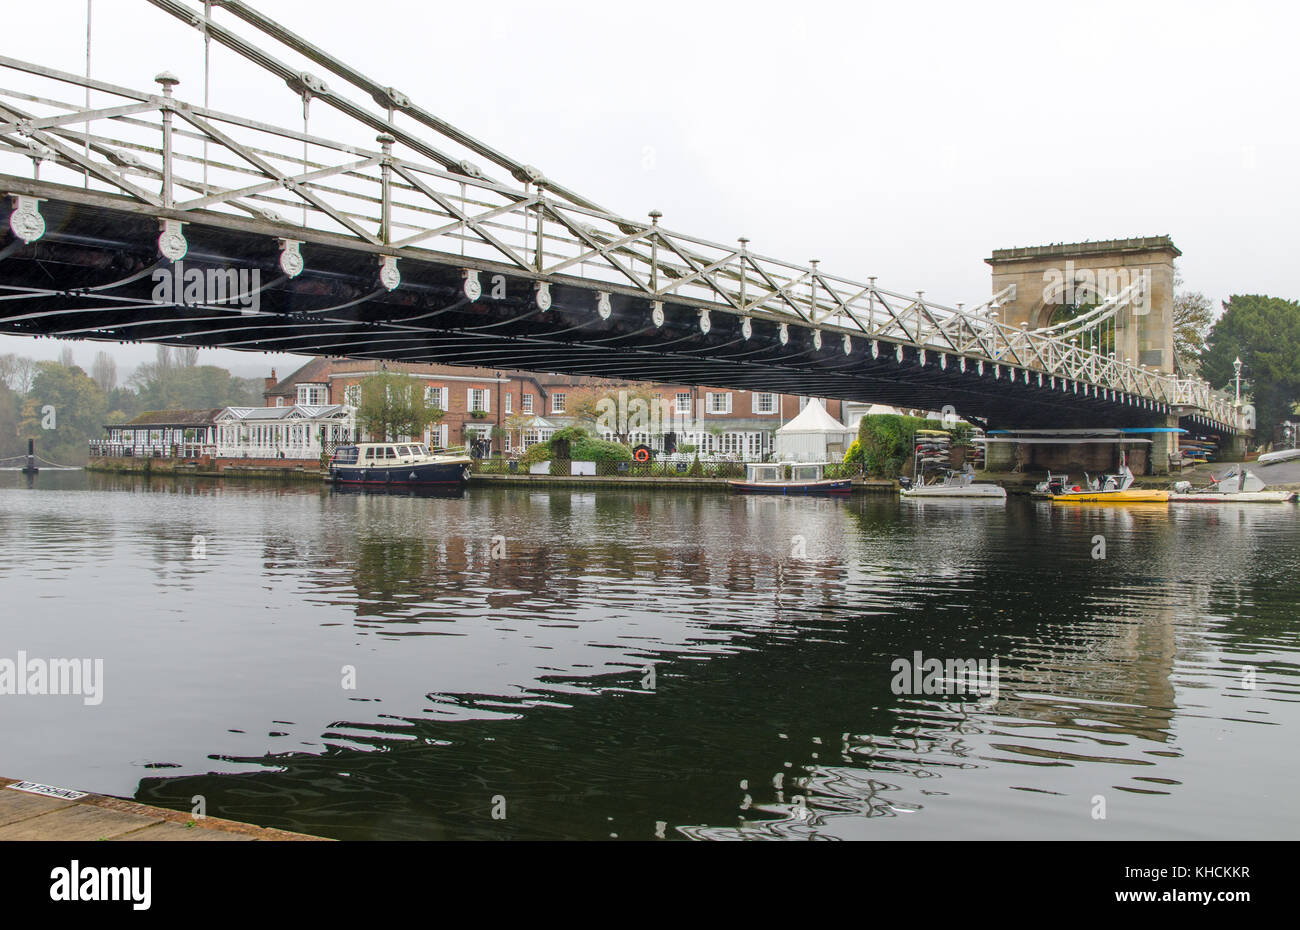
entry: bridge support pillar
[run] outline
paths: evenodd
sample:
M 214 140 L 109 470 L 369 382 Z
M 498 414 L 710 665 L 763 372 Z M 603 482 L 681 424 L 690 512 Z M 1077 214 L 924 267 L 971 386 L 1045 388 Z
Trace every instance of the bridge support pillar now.
M 985 468 L 992 472 L 1011 472 L 1015 465 L 1015 443 L 991 442 L 986 445 Z
M 1170 456 L 1177 452 L 1177 433 L 1152 433 L 1151 438 L 1150 452 L 1148 460 L 1153 474 L 1160 475 L 1168 475 L 1170 471 Z M 1179 418 L 1175 413 L 1163 417 L 1157 425 L 1167 427 L 1179 427 Z

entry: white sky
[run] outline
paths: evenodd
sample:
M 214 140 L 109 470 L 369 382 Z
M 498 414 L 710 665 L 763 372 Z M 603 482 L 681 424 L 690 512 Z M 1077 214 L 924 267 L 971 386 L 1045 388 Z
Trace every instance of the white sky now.
M 1300 211 L 1300 4 L 1242 2 L 934 3 L 607 2 L 251 0 L 258 9 L 471 134 L 618 213 L 637 218 L 659 208 L 666 227 L 728 244 L 744 234 L 758 252 L 797 261 L 820 258 L 824 270 L 953 303 L 978 303 L 990 293 L 986 258 L 993 248 L 1168 233 L 1184 253 L 1179 265 L 1188 287 L 1219 301 L 1236 292 L 1298 298 L 1295 224 Z M 202 102 L 202 38 L 142 0 L 94 0 L 93 77 L 148 88 L 156 72 L 169 69 L 182 79 L 177 96 Z M 5 3 L 3 54 L 78 72 L 84 69 L 86 0 Z M 301 101 L 278 81 L 213 43 L 212 107 L 300 126 Z M 274 364 L 285 374 L 293 361 L 206 350 L 200 358 L 250 374 Z M 153 356 L 153 348 L 72 344 L 79 364 L 108 347 L 124 369 Z M 65 343 L 0 336 L 0 351 L 54 358 Z M 313 107 L 313 131 L 331 135 L 326 107 Z

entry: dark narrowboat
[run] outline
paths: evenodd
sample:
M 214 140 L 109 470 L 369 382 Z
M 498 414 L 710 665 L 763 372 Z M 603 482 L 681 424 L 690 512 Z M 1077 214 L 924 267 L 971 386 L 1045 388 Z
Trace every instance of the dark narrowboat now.
M 334 483 L 356 485 L 401 486 L 414 485 L 464 488 L 473 462 L 468 455 L 447 453 L 431 453 L 423 443 L 389 443 L 359 443 L 341 446 L 336 449 L 330 463 L 330 476 Z

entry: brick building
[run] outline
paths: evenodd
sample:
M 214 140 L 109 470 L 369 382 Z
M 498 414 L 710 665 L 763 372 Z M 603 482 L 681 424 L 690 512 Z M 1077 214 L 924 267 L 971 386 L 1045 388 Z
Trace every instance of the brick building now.
M 383 372 L 404 372 L 424 382 L 426 400 L 444 410 L 444 417 L 421 438 L 433 448 L 473 444 L 479 454 L 516 453 L 565 426 L 582 425 L 605 437 L 669 451 L 692 445 L 702 454 L 757 460 L 772 452 L 774 431 L 799 413 L 807 402 L 806 397 L 693 385 L 632 382 L 577 376 L 417 363 L 381 363 L 364 360 L 314 358 L 283 380 L 267 377 L 264 396 L 267 407 L 331 403 L 358 407 L 363 379 Z M 839 400 L 821 399 L 829 414 L 842 420 L 843 406 Z M 609 398 L 604 417 L 595 420 L 593 409 L 596 398 Z

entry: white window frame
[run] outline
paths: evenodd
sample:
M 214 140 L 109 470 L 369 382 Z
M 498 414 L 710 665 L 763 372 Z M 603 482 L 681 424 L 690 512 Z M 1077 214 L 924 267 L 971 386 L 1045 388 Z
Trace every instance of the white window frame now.
M 551 398 L 551 414 L 564 414 L 567 403 L 567 393 L 562 392 L 558 393 L 552 393 Z
M 323 406 L 328 404 L 329 391 L 327 385 L 312 383 L 298 384 L 296 394 L 298 404 L 310 406 Z M 315 399 L 319 395 L 321 399 Z
M 503 394 L 504 412 L 506 414 L 512 414 L 512 408 L 513 394 L 508 392 Z
M 359 383 L 346 385 L 344 389 L 344 401 L 346 405 L 354 407 L 359 407 L 361 402 L 361 385 Z
M 732 411 L 732 396 L 731 392 L 707 392 L 706 397 L 705 412 L 709 414 L 720 415 L 730 414 Z M 718 398 L 722 399 L 721 405 L 722 409 L 714 409 Z
M 532 414 L 534 401 L 532 393 L 523 393 L 521 396 L 521 412 L 527 414 Z
M 441 386 L 425 386 L 425 405 L 432 405 L 445 412 L 449 404 L 449 388 Z
M 676 392 L 674 399 L 674 412 L 678 415 L 685 415 L 689 416 L 691 412 L 691 396 L 689 392 Z
M 752 412 L 759 415 L 772 415 L 778 412 L 777 395 L 771 392 L 754 392 L 752 395 Z M 765 404 L 769 405 L 769 409 L 763 409 Z

